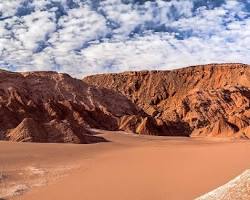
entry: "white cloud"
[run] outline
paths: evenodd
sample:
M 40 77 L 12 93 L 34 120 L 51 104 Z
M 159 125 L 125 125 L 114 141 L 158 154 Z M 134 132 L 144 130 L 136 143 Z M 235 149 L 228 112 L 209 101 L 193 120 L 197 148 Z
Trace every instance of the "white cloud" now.
M 68 53 L 68 51 L 75 50 L 81 48 L 85 43 L 89 41 L 98 39 L 99 37 L 103 36 L 107 33 L 108 29 L 106 25 L 104 17 L 91 10 L 88 6 L 84 6 L 79 8 L 69 10 L 66 16 L 61 17 L 58 22 L 58 26 L 61 28 L 50 38 L 49 42 L 51 42 L 56 50 L 61 51 Z
M 34 1 L 28 0 L 0 0 L 0 66 L 16 71 L 37 70 L 56 70 L 69 73 L 74 76 L 81 77 L 86 74 L 108 72 L 116 72 L 128 70 L 156 69 L 168 69 L 182 66 L 215 62 L 239 62 L 250 63 L 249 53 L 250 49 L 247 45 L 250 41 L 250 12 L 244 1 L 225 1 L 212 6 L 212 2 L 206 4 L 199 0 L 192 0 L 180 1 L 176 0 L 168 1 L 159 0 L 146 2 L 141 4 L 131 3 L 124 3 L 120 0 L 89 1 L 77 0 L 38 0 Z M 197 2 L 201 4 L 197 9 Z
M 55 31 L 56 27 L 55 23 L 53 22 L 54 16 L 54 14 L 46 11 L 36 11 L 29 15 L 23 17 L 22 20 L 18 21 L 18 23 L 23 23 L 20 25 L 16 25 L 15 36 L 17 40 L 21 41 L 25 49 L 30 49 L 31 51 L 35 51 L 38 47 L 39 46 L 39 42 L 44 42 L 44 39 L 45 41 L 47 36 L 48 38 L 50 34 Z
M 12 16 L 16 13 L 16 10 L 22 1 L 23 0 L 1 0 L 0 3 L 0 10 L 1 16 L 2 18 Z

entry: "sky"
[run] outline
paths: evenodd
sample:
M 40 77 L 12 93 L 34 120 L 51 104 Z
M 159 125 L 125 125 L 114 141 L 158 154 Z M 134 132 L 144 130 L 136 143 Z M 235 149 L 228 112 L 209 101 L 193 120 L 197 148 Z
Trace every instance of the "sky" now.
M 90 74 L 139 70 L 167 70 L 192 65 L 212 63 L 233 62 L 250 64 L 250 0 L 157 0 L 153 1 L 147 0 L 0 0 L 0 68 L 13 71 L 33 71 L 50 70 L 68 73 L 74 77 L 80 78 Z

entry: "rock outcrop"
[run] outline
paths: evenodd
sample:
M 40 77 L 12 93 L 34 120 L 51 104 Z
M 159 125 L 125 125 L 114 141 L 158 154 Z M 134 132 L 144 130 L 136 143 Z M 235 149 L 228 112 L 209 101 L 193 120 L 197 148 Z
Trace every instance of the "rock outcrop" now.
M 240 137 L 244 138 L 249 137 L 249 128 L 247 128 L 250 124 L 250 66 L 242 64 L 211 64 L 209 65 L 194 66 L 170 71 L 151 71 L 127 72 L 116 74 L 104 74 L 89 76 L 83 79 L 84 82 L 98 87 L 110 89 L 124 95 L 146 113 L 148 118 L 143 120 L 131 117 L 122 120 L 123 124 L 122 129 L 140 133 L 139 129 L 147 133 L 143 127 L 154 127 L 156 121 L 160 122 L 161 131 L 156 134 L 167 135 L 204 136 L 219 137 Z M 159 123 L 156 127 L 159 129 Z M 136 126 L 135 123 L 141 124 Z M 152 133 L 155 131 L 148 131 Z
M 122 116 L 129 115 L 137 115 L 141 113 L 135 104 L 134 104 L 125 96 L 107 89 L 98 89 L 85 83 L 80 80 L 75 79 L 66 74 L 61 74 L 54 72 L 40 72 L 14 73 L 0 70 L 0 139 L 4 140 L 38 142 L 60 142 L 87 143 L 105 141 L 101 138 L 93 135 L 89 128 L 97 128 L 109 130 L 119 130 L 119 120 Z
M 211 64 L 191 67 L 169 71 L 154 71 L 126 72 L 118 74 L 105 74 L 86 77 L 82 80 L 75 79 L 66 74 L 62 74 L 54 72 L 36 72 L 16 73 L 0 70 L 0 140 L 39 142 L 57 142 L 88 143 L 105 141 L 92 132 L 91 128 L 110 130 L 120 130 L 140 134 L 168 136 L 217 137 L 227 137 L 250 138 L 250 66 L 241 64 Z

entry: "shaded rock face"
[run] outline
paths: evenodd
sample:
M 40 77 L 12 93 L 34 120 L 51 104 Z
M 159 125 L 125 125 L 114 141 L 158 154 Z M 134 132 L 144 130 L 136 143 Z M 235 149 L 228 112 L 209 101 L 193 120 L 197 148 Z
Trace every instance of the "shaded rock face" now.
M 79 80 L 71 78 L 69 75 L 52 72 L 43 72 L 13 73 L 0 70 L 0 139 L 4 140 L 38 142 L 59 142 L 86 143 L 99 142 L 104 140 L 102 138 L 93 135 L 89 128 L 99 128 L 109 130 L 119 130 L 119 120 L 122 116 L 129 115 L 136 115 L 140 113 L 139 108 L 123 95 L 104 88 L 98 89 Z
M 124 95 L 146 113 L 147 119 L 136 118 L 133 116 L 122 118 L 122 129 L 134 132 L 140 132 L 137 128 L 148 134 L 144 127 L 149 127 L 159 131 L 156 133 L 152 130 L 148 131 L 154 134 L 168 135 L 201 136 L 224 137 L 249 137 L 250 113 L 250 66 L 241 64 L 211 64 L 209 65 L 195 66 L 169 71 L 153 71 L 127 72 L 116 74 L 105 74 L 89 76 L 83 79 L 84 82 L 98 87 L 110 89 Z
M 117 74 L 107 74 L 90 76 L 83 79 L 83 81 L 72 78 L 68 75 L 54 72 L 38 72 L 14 73 L 0 70 L 0 140 L 6 140 L 27 142 L 53 142 L 88 143 L 105 141 L 93 133 L 90 128 L 96 128 L 108 130 L 120 130 L 140 134 L 168 136 L 197 136 L 250 138 L 250 66 L 239 64 L 215 64 L 192 67 L 170 71 L 154 71 L 128 72 Z

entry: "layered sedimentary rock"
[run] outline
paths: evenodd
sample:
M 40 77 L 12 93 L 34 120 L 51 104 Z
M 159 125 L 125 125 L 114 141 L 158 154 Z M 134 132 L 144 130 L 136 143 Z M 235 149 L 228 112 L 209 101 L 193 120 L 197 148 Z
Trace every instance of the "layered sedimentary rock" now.
M 121 121 L 122 125 L 121 128 L 127 130 L 140 133 L 139 129 L 144 131 L 147 126 L 155 130 L 160 129 L 156 134 L 167 135 L 203 136 L 230 137 L 240 137 L 245 138 L 249 137 L 250 113 L 250 66 L 242 64 L 211 64 L 209 65 L 194 66 L 170 71 L 151 71 L 127 72 L 116 74 L 104 74 L 89 76 L 83 79 L 84 82 L 98 87 L 110 89 L 124 95 L 129 99 L 147 114 L 150 120 L 137 118 L 129 116 Z M 138 127 L 144 126 L 143 129 Z M 152 130 L 150 133 L 154 134 Z M 147 133 L 147 131 L 142 132 Z

